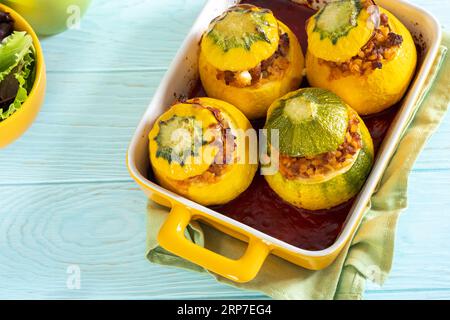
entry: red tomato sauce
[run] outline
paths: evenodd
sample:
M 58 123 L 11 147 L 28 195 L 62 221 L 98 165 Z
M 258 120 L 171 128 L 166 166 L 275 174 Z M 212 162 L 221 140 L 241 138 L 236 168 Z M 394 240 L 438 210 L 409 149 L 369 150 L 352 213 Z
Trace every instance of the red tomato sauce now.
M 298 208 L 282 200 L 268 185 L 263 177 L 257 173 L 250 187 L 238 197 L 225 205 L 212 207 L 216 211 L 221 213 L 278 239 L 300 248 L 311 250 L 319 250 L 327 248 L 334 243 L 342 229 L 353 203 L 354 199 L 331 209 L 314 211 Z M 293 3 L 288 0 L 247 0 L 241 2 L 252 4 L 272 10 L 275 16 L 289 27 L 297 36 L 304 51 L 307 47 L 307 40 L 305 28 L 306 21 L 315 11 L 309 8 Z M 398 110 L 398 104 L 380 113 L 362 118 L 370 131 L 376 151 L 378 149 L 390 125 Z M 207 96 L 199 81 L 189 96 L 194 97 Z M 251 123 L 255 129 L 264 127 L 265 119 L 260 119 Z M 306 78 L 300 87 L 309 87 Z

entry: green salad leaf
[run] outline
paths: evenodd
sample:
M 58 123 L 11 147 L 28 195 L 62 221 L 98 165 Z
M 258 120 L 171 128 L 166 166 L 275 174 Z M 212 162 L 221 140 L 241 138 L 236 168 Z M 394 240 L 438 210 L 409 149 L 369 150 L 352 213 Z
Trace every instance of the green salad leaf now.
M 35 52 L 31 36 L 24 32 L 18 32 L 16 31 L 6 38 L 0 43 L 0 122 L 6 119 L 19 109 L 27 98 L 34 81 L 35 57 Z

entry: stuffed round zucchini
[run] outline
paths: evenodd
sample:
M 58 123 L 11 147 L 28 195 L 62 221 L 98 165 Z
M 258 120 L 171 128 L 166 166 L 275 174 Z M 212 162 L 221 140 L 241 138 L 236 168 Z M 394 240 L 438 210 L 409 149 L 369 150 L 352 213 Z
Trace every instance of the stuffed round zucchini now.
M 372 140 L 367 128 L 358 114 L 336 95 L 328 90 L 316 88 L 306 88 L 289 93 L 272 104 L 269 109 L 265 127 L 269 136 L 273 134 L 273 130 L 278 130 L 279 140 L 278 150 L 273 150 L 278 156 L 278 171 L 273 175 L 266 175 L 265 178 L 272 189 L 284 200 L 296 206 L 310 210 L 327 209 L 340 204 L 350 199 L 358 193 L 370 171 L 373 161 L 374 153 Z
M 251 182 L 257 169 L 257 163 L 251 165 L 248 160 L 248 146 L 245 142 L 245 136 L 238 133 L 252 128 L 248 120 L 239 110 L 229 103 L 210 98 L 195 98 L 184 102 L 175 104 L 157 120 L 149 134 L 149 144 L 150 158 L 153 172 L 158 182 L 164 187 L 203 205 L 216 205 L 228 202 L 247 189 Z
M 288 27 L 276 19 L 270 10 L 248 5 L 239 5 L 231 8 L 222 15 L 214 19 L 202 37 L 199 61 L 199 71 L 202 84 L 208 96 L 228 101 L 237 107 L 250 119 L 264 117 L 270 104 L 275 100 L 288 92 L 298 88 L 301 82 L 304 65 L 304 57 L 298 39 Z
M 307 25 L 308 45 L 306 60 L 307 77 L 311 86 L 329 89 L 341 97 L 361 115 L 377 113 L 391 106 L 400 100 L 404 94 L 414 74 L 417 57 L 416 48 L 411 35 L 404 25 L 388 11 L 375 5 L 372 0 L 340 0 L 327 4 L 309 20 Z

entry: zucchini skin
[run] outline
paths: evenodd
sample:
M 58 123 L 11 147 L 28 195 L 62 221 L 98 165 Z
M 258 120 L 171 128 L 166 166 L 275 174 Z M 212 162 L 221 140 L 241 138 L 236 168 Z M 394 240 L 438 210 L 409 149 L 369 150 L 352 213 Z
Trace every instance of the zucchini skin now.
M 288 93 L 276 101 L 269 107 L 264 128 L 268 130 L 268 136 L 270 141 L 271 130 L 274 129 L 280 130 L 279 134 L 283 136 L 279 142 L 279 149 L 282 154 L 294 157 L 300 157 L 311 156 L 335 150 L 344 142 L 348 124 L 348 108 L 341 98 L 327 90 L 319 88 L 303 88 Z M 295 119 L 295 116 L 299 116 L 298 107 L 305 111 L 300 113 L 306 118 L 302 119 Z M 297 139 L 301 135 L 305 139 Z M 294 119 L 289 113 L 294 113 Z M 313 105 L 321 105 L 316 107 Z
M 393 32 L 403 37 L 403 42 L 398 50 L 397 54 L 392 60 L 384 62 L 381 69 L 377 69 L 367 75 L 351 75 L 334 79 L 329 78 L 331 70 L 329 65 L 320 62 L 318 58 L 308 50 L 306 57 L 306 63 L 307 77 L 311 86 L 325 88 L 337 94 L 347 103 L 361 115 L 373 114 L 384 110 L 398 102 L 403 97 L 414 74 L 417 61 L 417 54 L 414 42 L 410 33 L 404 25 L 393 15 L 381 7 L 379 12 L 387 14 Z
M 223 81 L 216 78 L 217 69 L 206 60 L 205 53 L 201 50 L 199 58 L 199 71 L 202 84 L 208 96 L 214 98 L 226 101 L 234 105 L 238 108 L 250 119 L 255 119 L 265 117 L 267 110 L 273 101 L 287 93 L 298 88 L 302 80 L 302 75 L 304 67 L 304 56 L 300 45 L 294 33 L 284 24 L 279 21 L 277 21 L 282 31 L 288 34 L 290 41 L 290 48 L 288 56 L 290 64 L 284 75 L 280 80 L 270 81 L 258 86 L 253 86 L 241 88 L 226 85 Z
M 306 183 L 299 180 L 292 180 L 286 179 L 279 171 L 274 175 L 266 175 L 265 178 L 271 188 L 284 200 L 295 206 L 309 210 L 329 209 L 347 201 L 356 195 L 364 184 L 367 177 L 370 172 L 374 158 L 374 151 L 372 139 L 368 130 L 363 122 L 360 118 L 359 128 L 362 138 L 362 147 L 357 158 L 350 169 L 346 172 L 323 182 L 311 183 Z

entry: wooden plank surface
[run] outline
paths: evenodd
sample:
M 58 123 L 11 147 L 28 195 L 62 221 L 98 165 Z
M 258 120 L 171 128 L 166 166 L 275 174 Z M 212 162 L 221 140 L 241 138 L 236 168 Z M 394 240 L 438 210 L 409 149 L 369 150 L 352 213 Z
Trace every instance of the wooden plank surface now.
M 48 69 L 48 88 L 46 102 L 35 124 L 19 141 L 0 152 L 0 298 L 266 298 L 258 293 L 243 291 L 217 283 L 205 275 L 149 264 L 144 257 L 145 221 L 145 197 L 129 177 L 125 165 L 125 151 L 135 127 L 173 56 L 202 6 L 204 1 L 187 0 L 143 1 L 95 0 L 79 30 L 74 30 L 42 40 Z M 410 178 L 409 207 L 400 220 L 393 271 L 384 288 L 369 285 L 365 298 L 381 299 L 385 298 L 408 299 L 427 298 L 450 299 L 450 254 L 447 245 L 450 239 L 450 162 L 450 117 L 446 116 L 438 132 L 433 136 L 418 160 Z M 446 27 L 450 21 L 450 3 L 446 0 L 414 0 L 437 16 Z M 80 290 L 67 288 L 67 269 L 75 265 L 81 270 L 81 286 Z

